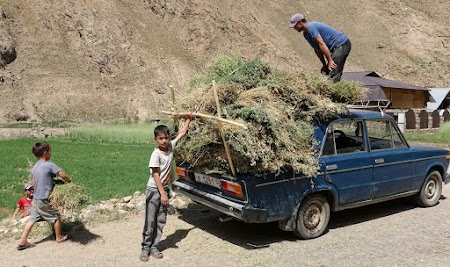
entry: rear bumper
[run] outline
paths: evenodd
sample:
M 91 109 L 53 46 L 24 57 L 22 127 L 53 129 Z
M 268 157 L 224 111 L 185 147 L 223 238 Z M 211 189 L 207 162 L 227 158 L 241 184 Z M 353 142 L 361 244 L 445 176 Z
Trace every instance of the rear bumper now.
M 248 223 L 267 223 L 267 210 L 250 207 L 244 205 L 236 202 L 231 201 L 227 199 L 204 191 L 182 182 L 175 181 L 173 184 L 173 188 L 175 192 L 182 194 L 197 202 L 228 215 Z

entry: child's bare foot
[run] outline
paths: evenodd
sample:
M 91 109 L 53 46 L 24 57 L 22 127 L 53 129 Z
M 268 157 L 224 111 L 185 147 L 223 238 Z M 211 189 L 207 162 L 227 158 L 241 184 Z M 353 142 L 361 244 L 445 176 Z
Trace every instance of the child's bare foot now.
M 56 239 L 56 242 L 59 243 L 66 241 L 69 237 L 68 235 L 61 235 L 60 237 Z

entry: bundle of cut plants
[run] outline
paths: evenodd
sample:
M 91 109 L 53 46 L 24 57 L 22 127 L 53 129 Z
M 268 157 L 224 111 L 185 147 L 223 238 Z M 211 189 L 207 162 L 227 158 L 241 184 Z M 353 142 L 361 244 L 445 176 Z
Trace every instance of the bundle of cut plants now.
M 73 183 L 58 183 L 54 186 L 54 190 L 50 196 L 50 201 L 53 207 L 55 208 L 60 212 L 71 210 L 73 210 L 88 200 L 88 195 L 85 189 L 82 187 Z
M 364 91 L 360 85 L 349 81 L 344 81 L 334 84 L 324 76 L 315 76 L 308 78 L 298 73 L 290 73 L 273 68 L 267 63 L 259 59 L 246 60 L 236 55 L 227 55 L 219 57 L 207 67 L 204 73 L 193 77 L 190 83 L 190 87 L 186 94 L 177 98 L 176 110 L 195 112 L 217 116 L 218 108 L 212 88 L 215 82 L 222 117 L 247 126 L 241 127 L 228 123 L 221 123 L 221 127 L 237 174 L 261 175 L 268 172 L 279 173 L 289 169 L 312 177 L 317 171 L 317 162 L 312 144 L 313 122 L 333 116 L 345 110 L 345 103 L 350 103 L 362 97 Z M 188 134 L 177 147 L 179 157 L 194 166 L 197 172 L 231 174 L 230 166 L 222 137 L 218 127 L 218 121 L 213 119 L 196 119 L 191 124 Z

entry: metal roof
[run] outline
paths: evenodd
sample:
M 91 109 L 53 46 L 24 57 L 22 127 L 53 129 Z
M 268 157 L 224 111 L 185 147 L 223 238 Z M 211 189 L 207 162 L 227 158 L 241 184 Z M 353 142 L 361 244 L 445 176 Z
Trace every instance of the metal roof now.
M 450 88 L 429 88 L 430 91 L 429 92 L 435 101 L 436 102 L 427 102 L 427 111 L 433 111 L 438 109 L 442 103 L 446 98 L 446 97 L 450 97 L 449 95 L 450 91 Z
M 376 72 L 372 71 L 367 71 L 363 72 L 344 72 L 342 76 L 343 79 L 356 81 L 361 83 L 365 87 L 369 90 L 366 96 L 366 100 L 375 101 L 381 100 L 385 101 L 389 101 L 382 89 L 385 88 L 391 88 L 408 90 L 412 90 L 429 91 L 427 88 L 404 83 L 402 82 L 386 79 L 379 76 Z

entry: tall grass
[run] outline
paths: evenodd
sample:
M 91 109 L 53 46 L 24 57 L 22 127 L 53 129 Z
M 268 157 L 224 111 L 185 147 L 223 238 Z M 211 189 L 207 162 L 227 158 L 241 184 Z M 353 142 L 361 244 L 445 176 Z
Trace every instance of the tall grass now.
M 78 127 L 72 128 L 66 135 L 67 138 L 74 140 L 94 141 L 105 142 L 112 142 L 128 144 L 146 144 L 154 142 L 153 139 L 153 131 L 156 125 L 154 124 L 112 124 L 110 125 L 97 125 Z

